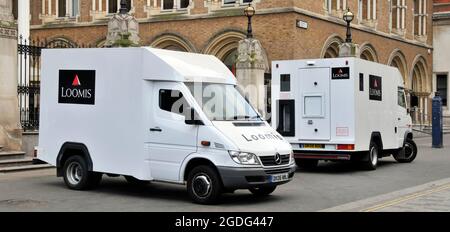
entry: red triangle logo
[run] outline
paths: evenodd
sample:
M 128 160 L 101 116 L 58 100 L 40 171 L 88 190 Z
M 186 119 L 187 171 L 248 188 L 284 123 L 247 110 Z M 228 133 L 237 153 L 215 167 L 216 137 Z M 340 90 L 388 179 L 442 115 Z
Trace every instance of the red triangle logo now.
M 376 79 L 374 82 L 374 88 L 378 88 L 378 85 Z
M 80 83 L 78 75 L 76 74 L 74 79 L 72 83 L 72 86 L 81 86 L 81 83 Z

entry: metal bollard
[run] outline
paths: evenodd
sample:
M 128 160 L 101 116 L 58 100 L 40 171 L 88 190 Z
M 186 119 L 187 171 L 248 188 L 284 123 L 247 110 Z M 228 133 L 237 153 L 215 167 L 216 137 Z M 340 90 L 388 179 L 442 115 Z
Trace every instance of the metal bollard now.
M 442 148 L 443 146 L 443 129 L 442 108 L 442 98 L 441 98 L 439 93 L 437 91 L 432 101 L 432 147 L 435 148 Z

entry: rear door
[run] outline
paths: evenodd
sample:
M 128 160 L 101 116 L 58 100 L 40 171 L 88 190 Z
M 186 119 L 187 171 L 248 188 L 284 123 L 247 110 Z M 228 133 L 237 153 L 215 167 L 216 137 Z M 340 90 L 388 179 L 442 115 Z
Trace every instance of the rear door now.
M 299 82 L 298 89 L 300 87 L 298 99 L 300 99 L 298 108 L 300 112 L 298 112 L 298 117 L 300 117 L 299 124 L 299 140 L 330 140 L 330 82 L 330 68 L 308 68 L 308 69 L 299 69 Z

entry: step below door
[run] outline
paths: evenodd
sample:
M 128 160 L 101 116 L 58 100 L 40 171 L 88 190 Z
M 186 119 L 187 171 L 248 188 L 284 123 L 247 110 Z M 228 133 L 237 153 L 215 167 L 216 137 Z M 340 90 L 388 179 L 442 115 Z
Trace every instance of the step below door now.
M 329 106 L 330 98 L 330 68 L 310 68 L 308 69 L 299 69 L 299 89 L 300 87 L 299 96 L 295 99 L 300 99 L 298 108 L 300 112 L 297 116 L 301 118 L 299 122 L 299 140 L 330 140 L 330 104 Z

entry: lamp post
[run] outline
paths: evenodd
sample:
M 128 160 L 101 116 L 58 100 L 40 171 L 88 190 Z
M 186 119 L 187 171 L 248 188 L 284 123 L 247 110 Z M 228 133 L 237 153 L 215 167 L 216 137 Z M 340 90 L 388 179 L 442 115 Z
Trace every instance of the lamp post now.
M 247 16 L 248 20 L 247 37 L 248 38 L 253 38 L 252 28 L 252 24 L 251 20 L 252 18 L 255 14 L 255 8 L 251 6 L 251 2 L 245 9 L 244 12 L 245 16 Z
M 343 20 L 346 21 L 347 25 L 346 39 L 346 43 L 352 43 L 352 38 L 350 24 L 353 20 L 354 18 L 354 14 L 350 11 L 349 7 L 343 15 Z
M 127 4 L 126 0 L 121 0 L 120 5 L 119 13 L 121 14 L 125 14 L 128 13 L 129 9 L 127 9 Z

